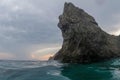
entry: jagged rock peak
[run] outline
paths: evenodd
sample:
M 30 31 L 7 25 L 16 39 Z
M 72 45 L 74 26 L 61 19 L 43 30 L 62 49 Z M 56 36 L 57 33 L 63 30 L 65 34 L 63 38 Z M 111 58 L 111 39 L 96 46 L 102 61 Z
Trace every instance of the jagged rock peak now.
M 69 3 L 66 2 L 64 6 L 64 9 L 63 14 L 65 18 L 66 16 L 66 20 L 68 17 L 69 21 L 71 18 L 71 22 L 74 22 L 77 21 L 75 22 L 79 21 L 77 22 L 82 21 L 88 21 L 89 22 L 90 21 L 96 24 L 97 26 L 97 23 L 93 17 L 88 14 L 82 9 L 81 9 L 77 7 L 73 5 L 75 4 Z M 88 17 L 89 17 L 89 18 L 88 19 Z M 73 20 L 74 21 L 72 21 L 72 20 Z

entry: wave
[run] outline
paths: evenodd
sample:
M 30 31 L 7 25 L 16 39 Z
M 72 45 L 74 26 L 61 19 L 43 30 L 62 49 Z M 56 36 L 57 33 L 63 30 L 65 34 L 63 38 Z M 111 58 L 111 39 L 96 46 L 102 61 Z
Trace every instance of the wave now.
M 63 64 L 59 63 L 56 61 L 0 61 L 0 80 L 68 80 L 70 79 L 66 77 L 61 75 L 61 72 Z
M 29 68 L 36 68 L 48 66 L 52 66 L 61 67 L 62 65 L 63 64 L 56 62 L 58 61 L 0 61 L 0 69 L 16 69 Z

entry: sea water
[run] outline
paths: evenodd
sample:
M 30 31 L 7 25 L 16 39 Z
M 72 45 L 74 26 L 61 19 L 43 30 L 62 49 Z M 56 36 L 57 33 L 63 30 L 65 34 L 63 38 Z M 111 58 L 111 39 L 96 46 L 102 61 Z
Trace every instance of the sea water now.
M 85 65 L 79 64 L 65 64 L 59 63 L 55 61 L 21 61 L 5 60 L 1 60 L 0 63 L 0 80 L 120 80 L 120 59 L 115 59 L 117 60 L 113 60 L 105 62 L 90 64 L 83 64 Z

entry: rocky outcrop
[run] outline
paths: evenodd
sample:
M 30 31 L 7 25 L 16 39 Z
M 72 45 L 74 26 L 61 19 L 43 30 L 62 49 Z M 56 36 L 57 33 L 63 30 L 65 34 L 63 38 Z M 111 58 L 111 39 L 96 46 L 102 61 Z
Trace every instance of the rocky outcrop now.
M 110 59 L 113 58 L 120 57 L 120 39 L 119 41 L 118 36 L 114 36 L 109 34 L 105 32 L 100 28 L 98 24 L 93 17 L 88 14 L 83 10 L 77 7 L 76 7 L 71 3 L 65 3 L 64 8 L 63 14 L 59 16 L 59 21 L 58 26 L 61 30 L 63 38 L 63 43 L 62 47 L 59 51 L 58 54 L 57 52 L 53 58 L 54 60 L 58 60 L 62 62 L 69 63 L 88 63 L 97 62 Z

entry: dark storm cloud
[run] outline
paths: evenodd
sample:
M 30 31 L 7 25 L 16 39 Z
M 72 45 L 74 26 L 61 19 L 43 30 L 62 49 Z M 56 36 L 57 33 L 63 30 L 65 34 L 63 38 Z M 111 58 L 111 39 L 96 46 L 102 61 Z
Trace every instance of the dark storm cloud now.
M 43 48 L 48 47 L 48 45 L 52 45 L 54 48 L 54 45 L 63 43 L 62 42 L 62 40 L 61 33 L 57 26 L 58 20 L 58 16 L 62 13 L 63 9 L 64 2 L 72 2 L 79 7 L 83 9 L 87 12 L 94 16 L 97 21 L 104 30 L 108 32 L 114 32 L 117 30 L 119 30 L 120 13 L 119 6 L 120 1 L 116 0 L 92 0 L 91 1 L 85 0 L 41 0 L 1 0 L 0 5 L 0 54 L 4 54 L 5 53 L 8 57 L 9 55 L 7 54 L 14 55 L 14 58 L 12 59 L 29 59 L 30 53 L 35 50 L 41 48 L 44 46 Z M 103 5 L 101 7 L 99 4 L 99 3 Z

